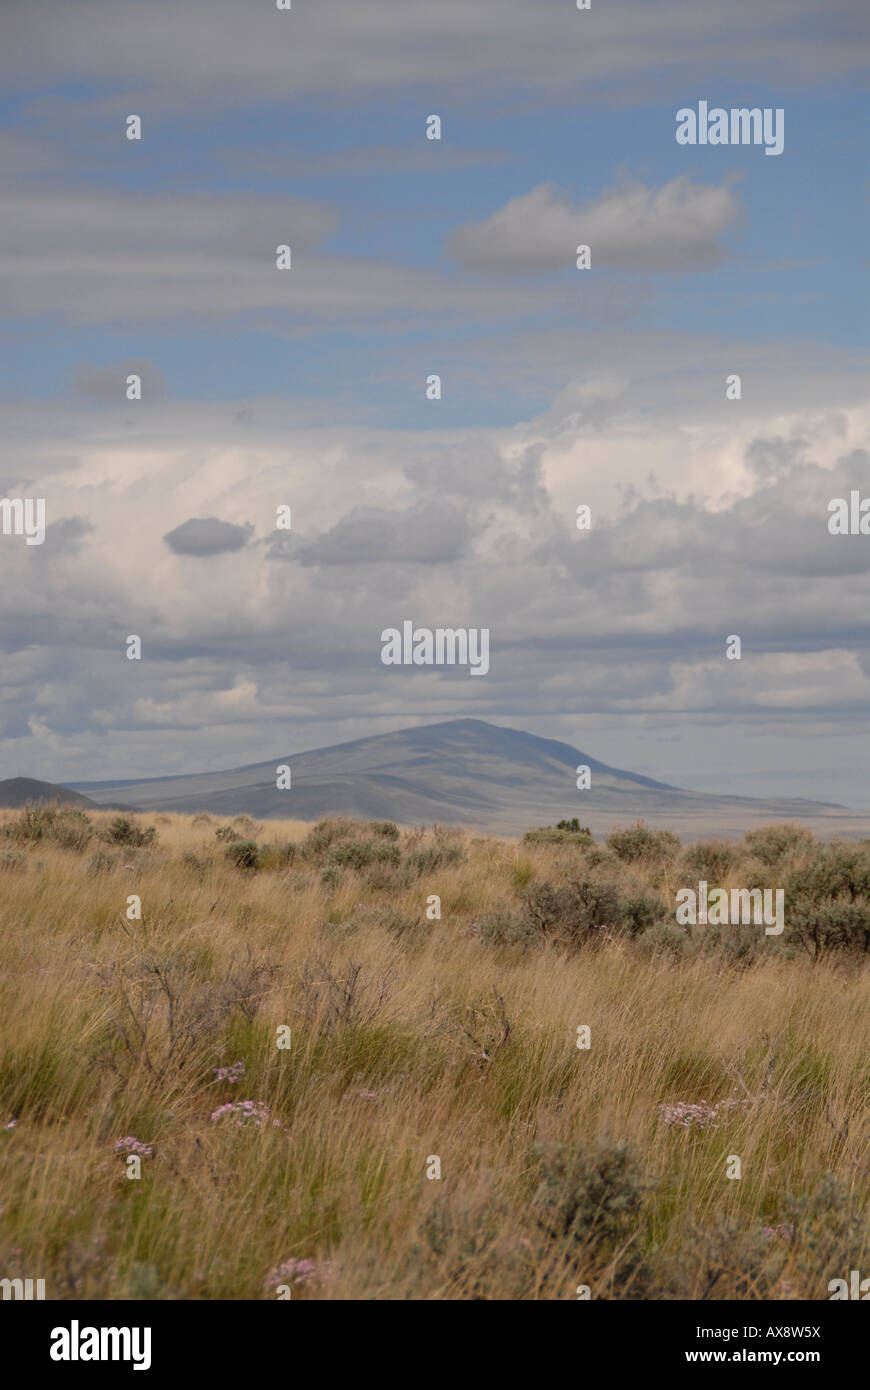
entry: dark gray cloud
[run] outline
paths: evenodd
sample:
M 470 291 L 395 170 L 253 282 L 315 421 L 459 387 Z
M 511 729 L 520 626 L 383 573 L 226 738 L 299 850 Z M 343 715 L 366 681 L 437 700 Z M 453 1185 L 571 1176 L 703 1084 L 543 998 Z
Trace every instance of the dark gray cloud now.
M 541 478 L 541 445 L 530 445 L 521 450 L 515 458 L 505 459 L 496 447 L 485 440 L 458 440 L 447 445 L 434 444 L 417 450 L 414 458 L 404 462 L 403 470 L 408 479 L 423 492 L 435 492 L 454 495 L 472 502 L 499 501 L 536 510 L 545 504 L 546 497 Z
M 100 367 L 95 367 L 87 363 L 78 364 L 72 371 L 72 385 L 81 395 L 95 399 L 109 401 L 126 401 L 127 379 L 131 374 L 139 375 L 143 400 L 156 399 L 164 393 L 166 384 L 162 373 L 149 361 L 142 359 L 131 359 L 121 363 Z
M 448 503 L 433 501 L 402 511 L 357 507 L 328 532 L 299 548 L 298 557 L 303 565 L 338 565 L 368 563 L 399 563 L 442 564 L 457 560 L 465 551 L 469 536 L 468 523 L 463 513 Z
M 78 516 L 64 517 L 47 525 L 45 543 L 49 554 L 74 555 L 78 553 L 81 542 L 85 536 L 94 532 L 94 527 L 86 518 Z
M 190 519 L 162 537 L 168 546 L 175 554 L 200 557 L 242 550 L 254 528 L 221 521 L 215 517 Z

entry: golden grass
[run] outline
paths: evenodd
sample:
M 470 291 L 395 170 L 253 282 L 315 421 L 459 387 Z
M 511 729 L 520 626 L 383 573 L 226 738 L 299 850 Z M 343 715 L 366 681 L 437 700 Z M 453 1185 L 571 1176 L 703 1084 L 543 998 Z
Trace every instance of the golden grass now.
M 561 879 L 567 858 L 560 848 L 460 836 L 465 858 L 411 878 L 344 869 L 323 883 L 320 866 L 301 854 L 288 866 L 244 874 L 227 861 L 214 819 L 147 815 L 134 820 L 157 828 L 157 844 L 139 850 L 91 844 L 79 853 L 42 841 L 0 853 L 0 1127 L 1 1188 L 0 1275 L 45 1278 L 49 1297 L 275 1298 L 268 1272 L 290 1258 L 314 1260 L 320 1273 L 292 1289 L 293 1298 L 573 1298 L 584 1283 L 595 1297 L 828 1297 L 827 1283 L 870 1255 L 860 1213 L 866 1198 L 870 1064 L 870 975 L 854 961 L 763 954 L 750 968 L 734 969 L 715 951 L 676 961 L 617 938 L 571 954 L 552 946 L 488 948 L 474 927 L 481 915 L 518 904 L 526 884 Z M 620 1141 L 634 1154 L 640 1197 L 619 1238 L 603 1239 L 590 1224 L 556 1232 L 541 1215 L 540 1192 L 556 1151 L 578 1153 L 581 1176 Z M 664 1125 L 660 1103 L 738 1100 L 710 1130 Z M 209 1117 L 220 1104 L 249 1098 L 267 1104 L 273 1124 L 235 1126 Z M 113 1145 L 126 1134 L 156 1147 L 133 1180 Z M 271 822 L 253 827 L 252 839 L 301 844 L 310 825 Z M 241 1060 L 248 1072 L 238 1084 L 214 1082 L 213 1068 Z M 359 966 L 355 996 L 342 1016 L 339 985 Z M 402 851 L 438 843 L 432 833 L 402 836 Z M 130 894 L 141 897 L 142 920 L 125 919 Z M 637 887 L 644 875 L 619 865 L 619 882 Z M 442 920 L 426 921 L 431 894 L 441 896 Z M 742 1160 L 740 1180 L 725 1177 L 730 1154 Z M 277 1047 L 279 1025 L 291 1027 L 290 1050 Z M 580 1025 L 591 1028 L 591 1048 L 575 1046 Z M 781 1224 L 792 1233 L 763 1237 L 759 1227 Z M 839 1194 L 825 1193 L 825 1173 L 839 1176 Z M 441 1180 L 425 1176 L 433 1155 L 440 1159 Z M 113 818 L 101 812 L 89 818 L 99 833 Z M 796 1216 L 790 1198 L 809 1204 Z

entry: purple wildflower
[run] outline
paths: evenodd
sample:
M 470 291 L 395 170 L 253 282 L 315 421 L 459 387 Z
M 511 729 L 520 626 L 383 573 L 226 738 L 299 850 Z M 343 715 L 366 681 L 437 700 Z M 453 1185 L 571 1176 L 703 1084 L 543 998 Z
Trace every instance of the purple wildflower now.
M 236 1083 L 246 1075 L 246 1064 L 243 1059 L 225 1067 L 218 1067 L 213 1069 L 214 1078 L 216 1082 L 223 1082 Z
M 703 1129 L 714 1127 L 721 1111 L 739 1105 L 739 1100 L 722 1100 L 714 1105 L 710 1105 L 704 1100 L 697 1103 L 677 1102 L 673 1104 L 660 1104 L 658 1108 L 663 1122 L 667 1125 L 688 1129 L 694 1126 Z
M 117 1155 L 133 1154 L 143 1158 L 153 1158 L 154 1150 L 153 1145 L 146 1144 L 132 1136 L 127 1136 L 115 1142 L 114 1151 Z
M 217 1108 L 210 1116 L 211 1122 L 217 1122 L 229 1116 L 233 1116 L 233 1123 L 237 1126 L 242 1126 L 251 1123 L 252 1127 L 260 1127 L 263 1122 L 271 1119 L 269 1107 L 261 1101 L 246 1100 L 234 1103 L 228 1102 Z
M 274 1268 L 266 1277 L 265 1284 L 267 1288 L 274 1288 L 281 1284 L 326 1283 L 330 1281 L 333 1275 L 333 1266 L 331 1261 L 323 1261 L 319 1263 L 309 1258 L 291 1258 Z

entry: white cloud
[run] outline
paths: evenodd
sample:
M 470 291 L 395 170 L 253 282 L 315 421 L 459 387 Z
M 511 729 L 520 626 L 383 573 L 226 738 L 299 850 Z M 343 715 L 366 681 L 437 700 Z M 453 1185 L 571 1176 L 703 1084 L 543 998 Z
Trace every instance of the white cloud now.
M 603 265 L 646 269 L 695 270 L 710 267 L 722 257 L 721 236 L 738 218 L 741 205 L 731 188 L 703 186 L 681 175 L 655 191 L 635 182 L 609 191 L 582 207 L 574 206 L 566 194 L 551 184 L 540 185 L 527 194 L 514 198 L 484 222 L 461 227 L 452 237 L 447 248 L 456 259 L 473 269 L 502 271 L 537 271 L 575 266 L 577 245 L 590 245 L 592 267 Z

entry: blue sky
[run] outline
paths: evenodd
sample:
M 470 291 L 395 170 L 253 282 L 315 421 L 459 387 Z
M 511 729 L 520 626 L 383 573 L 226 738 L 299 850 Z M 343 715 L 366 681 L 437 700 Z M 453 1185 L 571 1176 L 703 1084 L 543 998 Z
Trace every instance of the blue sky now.
M 862 73 L 867 23 L 852 3 L 601 3 L 581 15 L 560 0 L 421 4 L 297 3 L 289 14 L 235 0 L 35 0 L 12 19 L 1 58 L 0 173 L 9 214 L 0 235 L 0 402 L 7 438 L 4 487 L 40 489 L 57 524 L 39 556 L 0 546 L 10 606 L 0 638 L 7 657 L 0 695 L 5 769 L 70 780 L 209 769 L 442 717 L 478 716 L 580 744 L 592 755 L 671 782 L 759 794 L 790 791 L 870 805 L 860 773 L 870 672 L 864 552 L 827 536 L 826 500 L 867 477 L 867 105 Z M 471 691 L 433 671 L 421 686 L 390 684 L 376 664 L 380 627 L 408 614 L 492 627 L 493 671 Z M 786 148 L 677 146 L 675 113 L 696 103 L 784 108 Z M 241 549 L 193 557 L 175 553 L 165 537 L 186 521 L 208 517 L 244 528 Z M 151 633 L 136 689 L 115 656 L 122 634 Z M 738 674 L 722 668 L 717 651 L 742 623 L 753 655 Z M 571 527 L 576 502 L 591 500 L 601 531 L 582 555 Z M 280 545 L 270 520 L 279 501 L 294 504 L 293 543 Z M 132 407 L 122 394 L 127 371 L 141 370 L 146 398 Z M 416 564 L 398 539 L 437 528 Z M 573 268 L 573 245 L 592 242 L 593 270 Z M 293 244 L 294 270 L 274 270 L 275 245 Z M 742 402 L 724 402 L 727 373 L 743 376 Z M 143 118 L 142 142 L 123 138 L 129 112 Z M 428 114 L 443 117 L 442 141 L 424 139 Z M 443 400 L 424 398 L 431 372 L 443 376 Z M 365 528 L 397 545 L 358 549 Z

